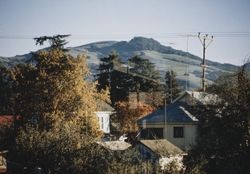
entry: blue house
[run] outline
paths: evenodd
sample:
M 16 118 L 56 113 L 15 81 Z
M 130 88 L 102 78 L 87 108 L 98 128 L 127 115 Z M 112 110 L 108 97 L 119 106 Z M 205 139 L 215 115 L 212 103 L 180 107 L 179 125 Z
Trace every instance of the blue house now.
M 167 140 L 183 150 L 187 150 L 191 148 L 196 142 L 197 133 L 198 119 L 193 115 L 195 107 L 200 107 L 203 105 L 209 104 L 216 100 L 216 96 L 214 95 L 202 92 L 197 92 L 185 91 L 181 96 L 176 99 L 172 103 L 161 109 L 159 109 L 140 119 L 137 122 L 140 128 L 141 128 L 140 139 L 167 139 Z

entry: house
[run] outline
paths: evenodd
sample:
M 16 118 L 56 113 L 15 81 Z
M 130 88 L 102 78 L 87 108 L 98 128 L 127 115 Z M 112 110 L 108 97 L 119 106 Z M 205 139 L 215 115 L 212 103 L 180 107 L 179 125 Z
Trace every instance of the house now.
M 149 160 L 155 163 L 155 162 L 159 163 L 160 166 L 163 171 L 167 165 L 173 163 L 171 162 L 175 162 L 175 164 L 178 170 L 184 169 L 183 168 L 183 156 L 187 154 L 186 153 L 176 146 L 167 140 L 165 139 L 160 139 L 156 140 L 141 140 L 137 143 L 136 148 L 137 148 L 144 159 Z
M 97 102 L 97 111 L 95 112 L 98 118 L 99 125 L 101 130 L 106 134 L 109 134 L 110 132 L 110 118 L 111 114 L 115 113 L 114 112 L 114 108 L 113 108 L 107 103 L 103 101 L 99 101 L 101 102 Z
M 98 144 L 109 150 L 114 151 L 122 151 L 126 150 L 131 147 L 131 144 L 128 143 L 124 141 L 104 141 L 102 142 L 98 142 Z
M 140 139 L 166 139 L 178 147 L 185 151 L 191 148 L 196 143 L 198 120 L 194 115 L 194 111 L 196 107 L 200 107 L 208 104 L 212 104 L 217 98 L 217 96 L 202 92 L 198 92 L 186 91 L 176 99 L 172 103 L 161 109 L 159 109 L 148 115 L 138 120 L 138 124 L 141 129 Z

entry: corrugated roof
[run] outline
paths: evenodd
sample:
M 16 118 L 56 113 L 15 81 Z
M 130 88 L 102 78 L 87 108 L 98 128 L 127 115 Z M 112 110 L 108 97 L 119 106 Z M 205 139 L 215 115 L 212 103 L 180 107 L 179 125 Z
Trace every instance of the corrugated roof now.
M 156 154 L 162 156 L 177 155 L 181 154 L 185 154 L 181 149 L 176 146 L 165 139 L 160 139 L 156 140 L 142 140 L 139 142 L 151 150 Z
M 175 123 L 179 122 L 184 123 L 182 122 L 189 123 L 195 122 L 199 121 L 188 111 L 189 106 L 183 101 L 178 101 L 176 102 L 171 104 L 166 107 L 166 111 L 165 108 L 159 109 L 144 117 L 138 120 L 138 124 L 148 124 L 146 123 L 155 124 L 161 124 L 165 122 L 165 121 L 169 123 Z
M 107 141 L 103 142 L 99 142 L 97 143 L 103 146 L 108 149 L 115 151 L 120 151 L 128 149 L 130 146 L 131 148 L 131 144 L 128 143 L 123 141 Z
M 219 97 L 217 95 L 213 94 L 209 94 L 204 92 L 186 91 L 185 92 L 173 101 L 173 103 L 166 106 L 166 111 L 165 108 L 159 109 L 146 116 L 142 118 L 137 121 L 139 125 L 148 124 L 161 124 L 165 123 L 165 121 L 168 123 L 193 123 L 199 121 L 189 112 L 190 110 L 190 105 L 198 105 L 215 104 L 219 101 Z M 186 97 L 185 101 L 183 98 Z
M 184 91 L 181 95 L 174 100 L 173 103 L 180 100 L 182 98 L 186 96 L 193 99 L 196 104 L 203 104 L 201 105 L 213 104 L 219 101 L 219 97 L 215 94 L 210 94 L 205 92 L 191 91 Z

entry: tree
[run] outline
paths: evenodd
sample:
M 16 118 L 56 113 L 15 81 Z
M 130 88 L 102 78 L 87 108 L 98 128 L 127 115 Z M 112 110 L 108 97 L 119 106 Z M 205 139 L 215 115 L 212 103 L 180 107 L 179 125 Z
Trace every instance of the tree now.
M 116 112 L 117 112 L 115 116 L 114 118 L 113 116 L 113 121 L 119 125 L 119 129 L 122 134 L 131 134 L 133 135 L 137 133 L 139 129 L 139 128 L 137 125 L 137 120 L 142 117 L 152 112 L 155 108 L 147 104 L 140 102 L 139 104 L 134 102 L 131 102 L 123 101 L 121 102 L 117 102 L 115 106 Z M 138 107 L 133 107 L 136 106 Z
M 63 47 L 67 44 L 67 43 L 65 39 L 63 38 L 66 38 L 70 36 L 71 35 L 56 35 L 54 36 L 43 36 L 36 38 L 33 39 L 36 41 L 36 45 L 43 45 L 44 43 L 44 42 L 48 41 L 50 45 L 50 49 L 59 49 L 63 51 L 69 51 Z
M 249 144 L 250 138 L 250 115 L 249 111 L 250 105 L 250 78 L 246 71 L 244 65 L 239 72 L 231 79 L 235 79 L 229 83 L 227 80 L 223 83 L 217 85 L 215 84 L 211 89 L 219 96 L 219 100 L 214 105 L 210 105 L 199 109 L 197 114 L 199 121 L 199 133 L 197 145 L 189 154 L 189 159 L 187 160 L 188 172 L 196 171 L 206 173 L 238 173 L 242 174 L 246 173 L 250 170 L 248 162 L 250 159 L 250 148 Z
M 53 46 L 46 51 L 42 50 L 37 53 L 33 54 L 33 59 L 37 64 L 18 65 L 10 69 L 8 84 L 13 88 L 11 92 L 14 97 L 14 104 L 13 108 L 15 114 L 21 115 L 22 119 L 22 123 L 17 132 L 15 146 L 10 148 L 9 159 L 28 166 L 30 162 L 34 166 L 38 165 L 46 169 L 47 172 L 56 173 L 70 173 L 70 171 L 78 170 L 80 166 L 85 165 L 85 161 L 80 159 L 88 158 L 79 152 L 91 142 L 101 135 L 95 113 L 97 100 L 107 100 L 107 92 L 97 92 L 96 84 L 85 80 L 89 74 L 85 57 L 81 56 L 73 57 L 63 50 L 61 46 Z
M 7 115 L 12 112 L 11 109 L 12 111 L 11 106 L 14 104 L 11 101 L 12 96 L 11 95 L 11 87 L 9 83 L 8 83 L 10 76 L 9 70 L 5 67 L 4 66 L 0 66 L 0 113 L 3 114 L 7 114 Z
M 128 88 L 126 83 L 127 75 L 124 73 L 119 71 L 121 64 L 120 60 L 115 52 L 112 52 L 108 57 L 100 58 L 101 62 L 98 69 L 99 73 L 97 76 L 98 85 L 97 86 L 99 91 L 105 89 L 109 89 L 110 95 L 111 104 L 114 106 L 115 103 L 122 100 L 125 100 L 128 94 Z
M 137 102 L 141 101 L 140 100 L 140 91 L 150 92 L 159 90 L 158 89 L 159 85 L 158 83 L 155 83 L 160 79 L 159 74 L 159 73 L 155 68 L 154 64 L 152 63 L 147 59 L 142 59 L 142 58 L 138 56 L 135 56 L 130 59 L 129 60 L 129 66 L 131 66 L 130 70 L 129 68 L 129 74 L 135 74 L 130 76 L 131 80 L 130 79 L 131 83 L 130 88 L 136 92 L 137 96 Z
M 175 98 L 177 98 L 180 92 L 180 89 L 178 83 L 176 79 L 176 74 L 172 69 L 171 71 L 167 71 L 165 75 L 166 88 L 165 91 L 166 95 L 166 99 L 167 103 L 171 103 Z

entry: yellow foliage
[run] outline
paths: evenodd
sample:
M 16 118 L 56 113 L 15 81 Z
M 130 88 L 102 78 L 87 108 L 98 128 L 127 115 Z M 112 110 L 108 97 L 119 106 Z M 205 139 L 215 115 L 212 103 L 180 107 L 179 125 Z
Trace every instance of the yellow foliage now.
M 98 99 L 105 100 L 109 94 L 105 91 L 99 93 L 96 89 L 96 83 L 86 80 L 90 74 L 89 70 L 86 63 L 86 57 L 81 55 L 80 55 L 75 58 L 58 49 L 52 49 L 48 51 L 41 51 L 33 56 L 36 62 L 36 66 L 28 65 L 13 68 L 12 73 L 12 79 L 17 83 L 17 88 L 21 91 L 18 99 L 20 107 L 19 114 L 23 116 L 26 123 L 31 118 L 35 116 L 38 120 L 40 130 L 59 129 L 64 124 L 73 124 L 83 132 L 89 134 L 94 137 L 101 135 L 98 124 L 97 118 L 95 112 L 97 108 L 96 103 Z

